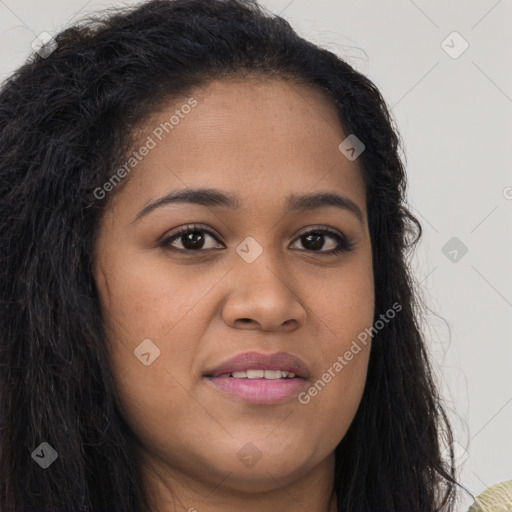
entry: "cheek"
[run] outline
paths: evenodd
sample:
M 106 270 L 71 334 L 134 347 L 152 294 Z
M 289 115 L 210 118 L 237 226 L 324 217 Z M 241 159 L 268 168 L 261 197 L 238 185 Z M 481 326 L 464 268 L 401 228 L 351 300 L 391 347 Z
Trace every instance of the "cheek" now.
M 317 290 L 315 299 L 312 303 L 314 310 L 324 325 L 325 332 L 322 338 L 325 343 L 325 352 L 330 354 L 341 353 L 348 349 L 352 341 L 367 328 L 372 326 L 375 312 L 374 281 L 372 266 L 371 258 L 359 258 L 353 261 L 351 265 L 339 270 L 332 278 L 323 282 L 321 288 Z
M 318 369 L 308 388 L 298 397 L 308 428 L 321 435 L 322 431 L 334 446 L 343 438 L 351 423 L 357 411 L 362 397 L 366 382 L 368 364 L 371 347 L 371 338 L 364 332 L 364 328 L 371 328 L 371 320 L 368 325 L 363 323 L 364 316 L 359 321 L 351 319 L 350 326 L 345 322 L 340 324 L 340 330 L 336 331 L 343 333 L 335 338 L 331 335 L 331 342 L 323 341 L 319 349 L 322 354 L 322 365 Z M 362 331 L 364 337 L 360 336 Z
M 371 260 L 353 266 L 350 272 L 345 272 L 322 289 L 322 293 L 318 293 L 315 302 L 314 310 L 318 317 L 318 325 L 319 332 L 317 348 L 322 365 L 318 369 L 315 379 L 300 400 L 304 407 L 310 409 L 309 421 L 313 421 L 312 428 L 329 429 L 334 438 L 343 436 L 348 428 L 357 410 L 365 387 L 369 357 L 371 348 L 371 329 L 374 317 L 374 286 Z
M 107 266 L 108 271 L 98 273 L 97 285 L 103 308 L 102 312 L 109 355 L 115 380 L 119 390 L 122 406 L 126 413 L 125 418 L 136 418 L 134 428 L 144 428 L 144 424 L 172 424 L 171 417 L 162 417 L 175 412 L 181 402 L 190 402 L 190 397 L 184 396 L 183 385 L 188 386 L 188 371 L 193 366 L 195 340 L 201 340 L 201 323 L 192 321 L 200 309 L 200 300 L 204 292 L 203 288 L 191 286 L 191 280 L 184 273 L 169 275 L 169 269 L 154 261 L 149 265 L 141 259 L 135 264 L 121 258 Z M 181 414 L 182 420 L 186 420 L 186 415 Z
M 126 257 L 117 257 L 105 262 L 104 266 L 108 271 L 99 271 L 97 283 L 102 305 L 104 320 L 112 339 L 129 338 L 134 341 L 153 337 L 160 338 L 175 327 L 200 300 L 209 279 L 205 275 L 200 287 L 194 285 L 187 272 L 170 272 L 170 266 L 163 260 L 148 257 L 131 260 Z M 212 278 L 212 285 L 216 282 Z

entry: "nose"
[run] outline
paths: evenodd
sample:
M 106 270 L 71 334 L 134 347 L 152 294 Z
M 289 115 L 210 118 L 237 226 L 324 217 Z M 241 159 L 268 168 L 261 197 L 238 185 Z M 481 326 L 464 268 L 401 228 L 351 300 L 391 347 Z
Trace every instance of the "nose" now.
M 223 306 L 222 315 L 225 322 L 232 327 L 253 330 L 274 331 L 278 330 L 286 332 L 296 329 L 304 323 L 306 316 L 306 310 L 303 300 L 309 289 L 282 264 L 278 264 L 274 259 L 266 256 L 264 251 L 254 262 L 248 263 L 242 259 L 236 262 L 236 266 L 230 273 L 229 293 L 224 302 Z

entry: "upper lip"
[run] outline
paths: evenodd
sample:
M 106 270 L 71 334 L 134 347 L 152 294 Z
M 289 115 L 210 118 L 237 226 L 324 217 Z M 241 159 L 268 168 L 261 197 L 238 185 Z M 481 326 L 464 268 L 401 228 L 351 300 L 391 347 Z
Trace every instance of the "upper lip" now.
M 215 377 L 236 371 L 245 371 L 249 369 L 281 370 L 295 373 L 297 377 L 307 378 L 310 376 L 308 367 L 304 361 L 294 355 L 284 352 L 279 352 L 268 354 L 257 352 L 245 352 L 237 355 L 223 362 L 206 372 L 204 376 Z

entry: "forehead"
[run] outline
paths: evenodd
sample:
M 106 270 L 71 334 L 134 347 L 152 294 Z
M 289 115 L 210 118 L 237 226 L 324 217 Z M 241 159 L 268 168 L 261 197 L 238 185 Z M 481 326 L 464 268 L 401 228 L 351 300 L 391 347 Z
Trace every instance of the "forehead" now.
M 138 196 L 154 199 L 173 189 L 199 186 L 225 189 L 231 191 L 241 198 L 242 207 L 247 203 L 243 198 L 256 197 L 259 202 L 274 201 L 276 197 L 313 191 L 317 187 L 364 197 L 364 186 L 358 163 L 347 159 L 339 150 L 339 145 L 346 137 L 333 104 L 322 92 L 303 85 L 278 79 L 229 79 L 210 83 L 205 87 L 195 89 L 190 95 L 161 105 L 141 128 L 138 139 L 141 147 L 149 140 L 153 142 L 151 148 L 133 171 L 128 188 L 137 190 Z M 364 210 L 364 201 L 358 205 Z

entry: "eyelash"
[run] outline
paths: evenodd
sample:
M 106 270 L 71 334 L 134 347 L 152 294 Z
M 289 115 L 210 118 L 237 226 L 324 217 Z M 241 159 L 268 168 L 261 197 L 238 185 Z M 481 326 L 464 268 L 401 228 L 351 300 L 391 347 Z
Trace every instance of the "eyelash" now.
M 325 255 L 336 255 L 342 253 L 353 251 L 354 243 L 351 239 L 332 230 L 324 228 L 313 228 L 300 234 L 294 241 L 294 243 L 302 237 L 311 234 L 327 234 L 333 238 L 338 242 L 338 247 L 329 251 L 318 251 L 305 249 L 306 251 Z M 195 232 L 206 233 L 214 238 L 218 242 L 216 235 L 209 230 L 199 225 L 188 225 L 171 236 L 166 238 L 159 243 L 159 246 L 173 252 L 189 253 L 194 252 L 206 252 L 214 249 L 200 249 L 196 250 L 186 249 L 178 249 L 171 246 L 172 242 L 185 234 L 193 233 Z

